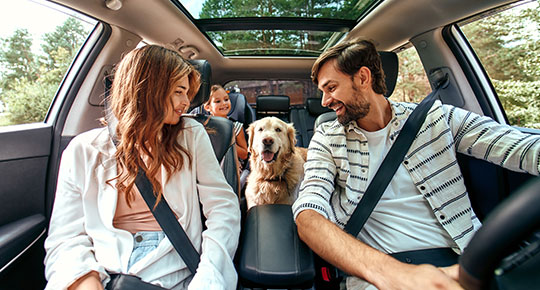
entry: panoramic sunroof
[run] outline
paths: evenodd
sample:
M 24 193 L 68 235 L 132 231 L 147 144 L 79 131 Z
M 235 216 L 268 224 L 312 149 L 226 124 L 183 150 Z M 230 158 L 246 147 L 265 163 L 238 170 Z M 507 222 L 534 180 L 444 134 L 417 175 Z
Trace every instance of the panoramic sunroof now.
M 336 43 L 351 30 L 362 15 L 382 0 L 375 0 L 337 1 L 311 0 L 301 1 L 283 0 L 172 0 L 180 9 L 190 16 L 195 24 L 214 44 L 225 56 L 289 56 L 317 56 L 326 48 Z

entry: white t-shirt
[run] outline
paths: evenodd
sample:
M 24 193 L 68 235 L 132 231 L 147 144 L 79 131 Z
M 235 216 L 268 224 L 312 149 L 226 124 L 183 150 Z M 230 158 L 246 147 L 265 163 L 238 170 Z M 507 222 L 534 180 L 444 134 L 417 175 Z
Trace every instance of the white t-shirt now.
M 448 234 L 438 222 L 435 217 L 432 210 L 427 201 L 415 187 L 411 178 L 404 166 L 400 165 L 391 181 L 358 236 L 359 239 L 368 245 L 385 253 L 392 253 L 430 248 L 451 247 L 453 242 Z M 360 129 L 368 140 L 369 162 L 368 183 L 371 182 L 392 145 L 388 136 L 390 132 L 389 125 L 384 128 L 374 132 L 370 132 Z M 377 290 L 375 286 L 364 280 L 357 277 L 352 276 L 346 278 L 346 289 L 363 290 Z
M 390 183 L 358 236 L 361 241 L 385 253 L 391 253 L 429 248 L 450 247 L 455 245 L 448 234 L 436 219 L 431 208 L 426 200 L 414 185 L 409 173 L 404 166 L 400 165 Z M 392 145 L 388 135 L 390 131 L 388 124 L 384 129 L 373 132 L 361 130 L 368 140 L 369 161 L 368 183 L 372 180 L 385 157 Z

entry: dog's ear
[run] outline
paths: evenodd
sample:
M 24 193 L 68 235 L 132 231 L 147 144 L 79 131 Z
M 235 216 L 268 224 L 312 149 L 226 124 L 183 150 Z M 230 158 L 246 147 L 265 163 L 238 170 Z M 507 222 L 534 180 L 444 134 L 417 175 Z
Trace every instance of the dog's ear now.
M 255 122 L 254 122 L 250 124 L 247 130 L 248 138 L 248 152 L 252 152 L 252 144 L 254 136 L 255 124 Z
M 296 141 L 296 131 L 292 123 L 288 123 L 287 126 L 287 135 L 289 140 L 290 148 L 291 153 L 294 153 L 295 149 Z

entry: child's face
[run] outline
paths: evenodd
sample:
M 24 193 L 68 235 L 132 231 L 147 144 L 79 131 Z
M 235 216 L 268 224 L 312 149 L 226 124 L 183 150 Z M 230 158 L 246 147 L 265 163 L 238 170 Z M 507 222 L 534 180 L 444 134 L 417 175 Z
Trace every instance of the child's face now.
M 229 112 L 231 108 L 231 105 L 229 97 L 227 93 L 224 89 L 219 89 L 213 93 L 211 97 L 210 103 L 206 106 L 205 105 L 205 109 L 211 113 L 212 115 L 222 117 L 226 117 Z

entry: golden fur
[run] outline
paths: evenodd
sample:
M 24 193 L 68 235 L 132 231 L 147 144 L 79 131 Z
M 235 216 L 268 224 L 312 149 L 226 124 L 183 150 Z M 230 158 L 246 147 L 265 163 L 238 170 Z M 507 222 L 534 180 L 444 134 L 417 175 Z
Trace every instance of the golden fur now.
M 251 154 L 249 159 L 251 168 L 251 172 L 248 178 L 245 192 L 248 209 L 256 205 L 269 204 L 292 204 L 297 196 L 297 188 L 303 177 L 303 165 L 306 159 L 307 149 L 293 146 L 296 144 L 295 130 L 292 124 L 288 124 L 281 120 L 275 117 L 266 117 L 251 124 L 248 129 L 249 140 L 248 143 L 248 149 Z

